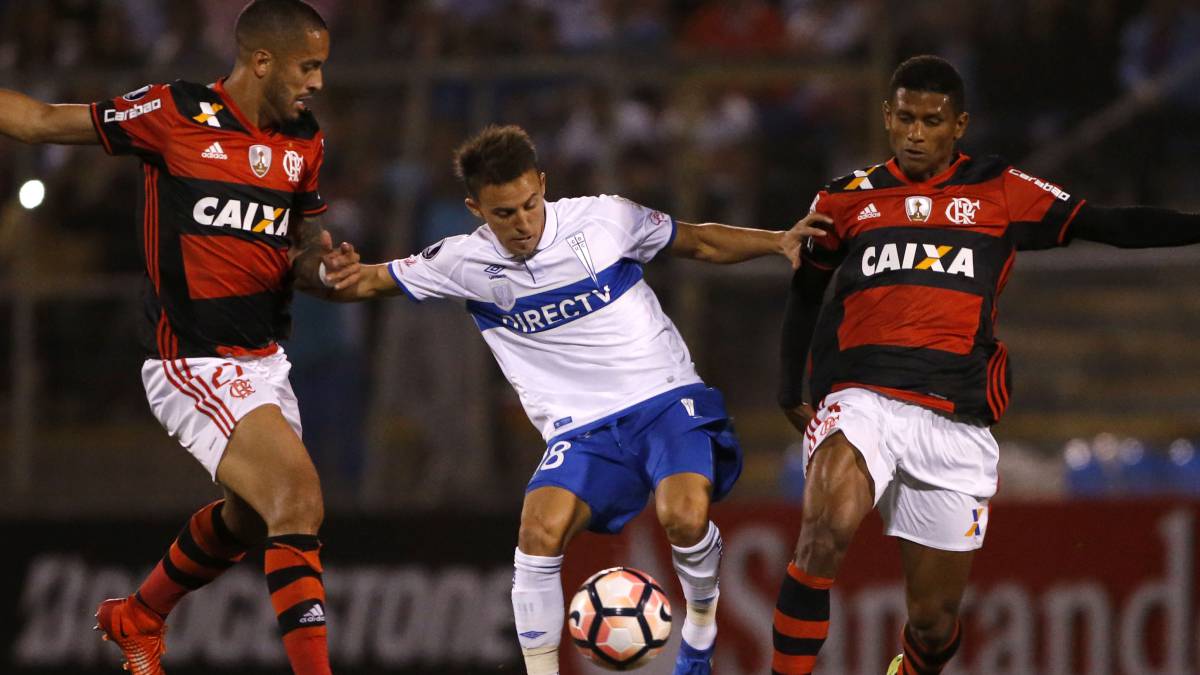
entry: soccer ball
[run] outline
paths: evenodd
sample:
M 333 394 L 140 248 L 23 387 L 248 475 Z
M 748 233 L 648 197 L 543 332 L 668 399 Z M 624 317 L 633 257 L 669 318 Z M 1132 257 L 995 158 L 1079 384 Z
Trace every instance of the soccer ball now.
M 583 583 L 572 599 L 568 615 L 568 629 L 574 643 L 583 655 L 598 665 L 613 670 L 631 670 L 646 665 L 661 651 L 670 636 L 671 618 L 669 601 L 662 589 L 650 575 L 632 568 L 616 567 L 597 572 Z

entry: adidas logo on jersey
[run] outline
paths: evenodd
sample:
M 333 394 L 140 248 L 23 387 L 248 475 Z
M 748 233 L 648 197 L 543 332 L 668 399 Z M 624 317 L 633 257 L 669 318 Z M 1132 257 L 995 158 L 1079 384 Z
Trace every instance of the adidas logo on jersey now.
M 326 624 L 325 612 L 320 604 L 315 604 L 302 616 L 297 620 L 301 625 L 317 624 Z
M 910 243 L 904 244 L 887 243 L 881 246 L 870 246 L 864 251 L 862 259 L 862 273 L 869 277 L 884 272 L 902 270 L 922 270 L 950 274 L 956 274 L 974 279 L 973 249 L 961 246 L 951 259 L 950 253 L 956 249 L 952 246 Z M 949 262 L 948 267 L 942 262 Z
M 208 159 L 214 159 L 227 160 L 228 158 L 219 142 L 214 142 L 202 153 L 201 157 Z
M 870 203 L 860 211 L 857 217 L 857 221 L 861 221 L 869 219 L 882 217 L 880 212 L 873 203 Z

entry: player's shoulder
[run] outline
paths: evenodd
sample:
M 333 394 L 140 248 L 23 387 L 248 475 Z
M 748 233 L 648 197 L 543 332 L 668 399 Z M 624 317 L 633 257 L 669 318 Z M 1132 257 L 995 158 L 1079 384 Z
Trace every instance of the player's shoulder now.
M 437 241 L 425 247 L 416 255 L 430 262 L 445 263 L 449 261 L 465 259 L 475 256 L 481 251 L 492 248 L 484 230 L 484 226 L 481 226 L 471 233 L 450 236 Z
M 884 163 L 880 163 L 858 169 L 834 179 L 825 185 L 822 190 L 832 195 L 842 193 L 881 189 L 900 186 L 904 184 L 890 172 Z
M 562 223 L 578 220 L 587 220 L 619 223 L 628 221 L 646 207 L 621 195 L 600 194 L 565 198 L 549 203 Z
M 977 185 L 990 182 L 1006 174 L 1012 167 L 1011 163 L 1001 156 L 992 154 L 978 157 L 966 157 L 951 177 L 941 186 L 960 185 Z

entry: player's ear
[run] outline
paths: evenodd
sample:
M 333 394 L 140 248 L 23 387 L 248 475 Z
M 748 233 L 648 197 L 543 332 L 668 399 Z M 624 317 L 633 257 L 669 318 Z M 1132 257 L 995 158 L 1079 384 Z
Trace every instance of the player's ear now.
M 955 140 L 959 140 L 964 135 L 969 123 L 969 114 L 964 111 L 958 115 L 956 121 Z
M 477 202 L 471 197 L 469 196 L 464 199 L 464 203 L 466 207 L 473 215 L 482 220 L 486 220 L 483 215 L 481 210 Z
M 891 131 L 891 106 L 888 99 L 884 99 L 881 108 L 885 130 Z
M 253 52 L 251 56 L 251 64 L 254 72 L 257 77 L 262 78 L 268 74 L 273 60 L 273 56 L 269 51 L 262 49 L 258 49 Z
M 545 195 L 546 191 L 546 174 L 544 171 L 539 173 L 539 177 L 540 189 L 543 196 Z

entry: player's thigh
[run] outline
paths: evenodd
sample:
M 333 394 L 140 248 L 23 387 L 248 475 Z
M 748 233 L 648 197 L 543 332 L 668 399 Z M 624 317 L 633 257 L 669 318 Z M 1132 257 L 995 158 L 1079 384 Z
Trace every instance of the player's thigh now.
M 873 492 L 869 471 L 860 453 L 839 431 L 825 438 L 813 456 L 805 486 L 801 531 L 796 545 L 795 560 L 799 567 L 807 573 L 830 578 L 835 577 L 848 547 L 858 527 L 874 505 Z
M 585 527 L 596 532 L 614 534 L 620 531 L 625 524 L 644 509 L 652 488 L 642 477 L 639 459 L 611 428 L 601 428 L 567 439 L 552 440 L 548 445 L 545 455 L 526 488 L 527 495 L 546 487 L 560 488 L 587 505 L 590 515 Z M 537 526 L 537 521 L 528 521 L 529 526 Z
M 803 522 L 839 530 L 856 529 L 859 523 L 874 506 L 874 488 L 871 474 L 862 453 L 838 430 L 824 440 L 813 455 L 807 470 L 803 507 Z
M 324 514 L 317 472 L 302 442 L 277 405 L 262 405 L 248 413 L 238 421 L 216 472 L 217 481 L 225 488 L 244 500 L 272 527 L 281 519 L 299 518 L 310 526 L 314 520 L 318 525 Z
M 959 551 L 943 550 L 904 539 L 899 539 L 906 589 L 906 601 L 910 623 L 919 631 L 946 634 L 951 632 L 967 584 L 975 550 Z
M 522 508 L 518 547 L 525 554 L 551 556 L 560 554 L 570 540 L 586 527 L 593 514 L 587 503 L 565 488 L 554 486 L 544 486 L 533 489 L 526 493 Z

